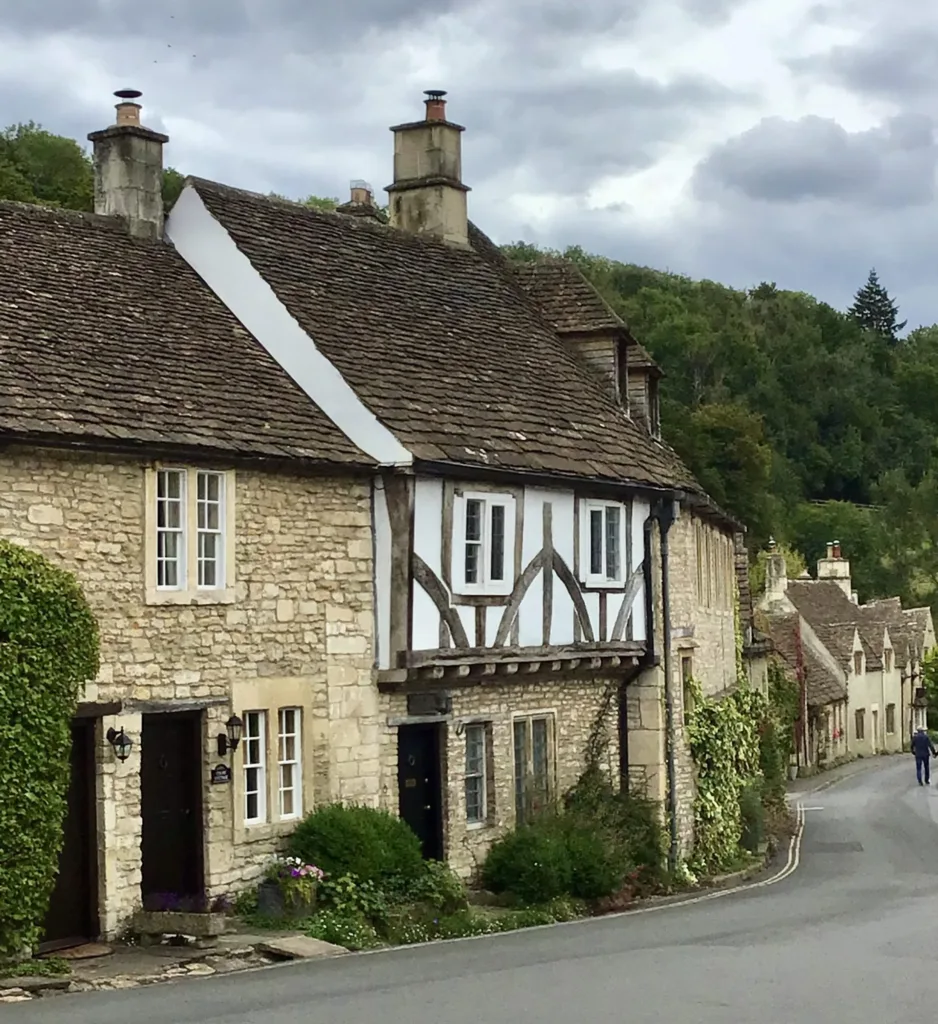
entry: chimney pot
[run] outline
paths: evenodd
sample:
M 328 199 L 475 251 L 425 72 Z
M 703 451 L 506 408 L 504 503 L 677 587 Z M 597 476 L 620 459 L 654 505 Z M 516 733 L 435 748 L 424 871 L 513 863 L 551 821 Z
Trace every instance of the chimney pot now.
M 116 105 L 116 125 L 121 126 L 131 125 L 139 126 L 141 105 L 135 101 L 143 95 L 139 90 L 131 89 L 122 89 L 115 91 L 114 95 L 122 101 Z
M 768 540 L 768 550 L 773 553 L 777 547 L 777 543 L 774 536 L 770 536 Z
M 835 540 L 833 543 L 833 559 L 841 559 L 841 546 L 839 540 Z
M 427 121 L 445 121 L 446 91 L 442 90 L 425 90 L 426 118 Z
M 826 556 L 829 560 L 833 558 L 833 542 L 828 542 L 826 546 Z
M 373 190 L 371 185 L 363 180 L 357 179 L 351 181 L 350 186 L 351 202 L 356 204 L 370 206 L 374 206 Z

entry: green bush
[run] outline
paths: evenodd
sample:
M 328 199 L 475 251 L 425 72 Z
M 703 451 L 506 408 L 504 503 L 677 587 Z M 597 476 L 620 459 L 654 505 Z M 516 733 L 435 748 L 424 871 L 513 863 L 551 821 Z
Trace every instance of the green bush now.
M 569 815 L 563 821 L 563 836 L 571 868 L 569 895 L 579 899 L 592 900 L 607 896 L 619 889 L 628 873 L 632 870 L 632 864 L 627 847 L 612 830 L 593 820 L 582 819 Z
M 333 910 L 340 914 L 358 914 L 376 924 L 386 920 L 389 912 L 388 900 L 384 893 L 375 886 L 373 882 L 360 880 L 357 876 L 346 874 L 338 877 L 328 876 L 319 883 L 317 890 L 319 899 L 323 907 Z
M 453 914 L 467 908 L 468 902 L 466 890 L 462 881 L 446 863 L 437 861 L 426 861 L 423 874 L 418 879 L 397 887 L 391 886 L 386 889 L 388 897 L 399 902 L 413 902 L 428 905 L 443 914 Z
M 0 957 L 17 957 L 36 943 L 55 881 L 70 774 L 71 722 L 83 683 L 94 678 L 98 669 L 98 632 L 96 622 L 74 576 L 55 568 L 40 555 L 0 540 Z
M 765 815 L 762 788 L 758 782 L 751 782 L 743 788 L 740 797 L 740 817 L 742 828 L 740 843 L 743 849 L 751 853 L 756 853 L 764 839 L 765 831 Z
M 482 869 L 483 884 L 495 893 L 509 892 L 526 904 L 546 903 L 555 898 L 569 894 L 572 880 L 572 866 L 563 830 L 557 827 L 553 819 L 544 818 L 507 834 L 491 846 Z
M 311 814 L 297 827 L 290 840 L 290 853 L 318 866 L 332 878 L 350 875 L 381 888 L 389 883 L 414 882 L 421 877 L 425 869 L 419 841 L 414 833 L 403 821 L 386 811 L 362 806 L 336 803 L 324 806 Z

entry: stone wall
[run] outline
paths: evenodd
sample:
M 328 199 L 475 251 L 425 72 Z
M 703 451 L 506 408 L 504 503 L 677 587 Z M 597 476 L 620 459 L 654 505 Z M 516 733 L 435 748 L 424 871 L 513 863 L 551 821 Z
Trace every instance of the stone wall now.
M 491 842 L 515 826 L 513 723 L 514 718 L 545 714 L 552 716 L 554 724 L 554 793 L 560 797 L 576 782 L 585 765 L 585 753 L 594 722 L 603 721 L 607 743 L 601 765 L 616 780 L 618 771 L 617 714 L 615 696 L 607 703 L 607 682 L 551 682 L 522 685 L 479 686 L 452 691 L 453 704 L 451 720 L 443 724 L 444 820 L 444 850 L 449 863 L 461 876 L 471 877 L 482 862 Z M 482 825 L 466 823 L 465 778 L 466 750 L 465 737 L 461 729 L 467 722 L 487 724 L 490 747 L 488 763 L 488 820 Z M 395 695 L 384 697 L 387 726 L 383 756 L 384 777 L 383 798 L 389 809 L 397 810 L 397 724 L 406 722 L 406 697 Z
M 208 771 L 218 760 L 214 741 L 232 711 L 269 709 L 274 722 L 278 706 L 301 706 L 303 713 L 304 805 L 335 798 L 381 801 L 379 707 L 373 681 L 373 596 L 370 484 L 346 479 L 295 478 L 244 470 L 234 472 L 235 581 L 230 601 L 148 604 L 144 576 L 153 531 L 145 506 L 147 463 L 139 460 L 23 449 L 7 449 L 0 458 L 0 537 L 36 550 L 77 575 L 100 624 L 102 653 L 100 677 L 86 688 L 85 701 L 124 701 L 123 713 L 98 725 L 97 811 L 102 928 L 112 936 L 140 902 L 141 863 L 140 770 L 142 710 L 152 711 L 154 701 L 164 710 L 196 709 L 202 711 L 206 882 L 210 895 L 229 891 L 258 876 L 295 821 L 243 825 L 242 748 L 229 758 L 235 785 L 208 786 Z M 109 725 L 122 726 L 135 742 L 130 759 L 119 765 L 104 737 Z M 268 792 L 276 799 L 276 728 L 268 745 Z M 268 800 L 269 814 L 276 818 L 275 802 Z
M 683 856 L 689 856 L 693 849 L 695 774 L 685 727 L 685 689 L 682 676 L 686 668 L 707 697 L 718 694 L 736 682 L 735 572 L 733 535 L 714 526 L 710 521 L 699 519 L 685 510 L 669 531 L 670 598 L 672 635 L 672 696 L 676 738 L 675 767 L 677 793 L 679 846 Z M 645 671 L 628 690 L 630 784 L 664 805 L 667 799 L 666 722 L 663 658 L 660 666 Z M 656 650 L 663 651 L 663 629 L 661 599 L 660 540 L 654 530 L 652 558 L 654 574 Z

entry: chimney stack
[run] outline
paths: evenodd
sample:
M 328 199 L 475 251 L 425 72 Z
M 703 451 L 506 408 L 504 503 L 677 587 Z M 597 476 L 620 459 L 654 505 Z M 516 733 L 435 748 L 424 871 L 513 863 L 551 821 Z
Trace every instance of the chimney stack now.
M 95 212 L 107 216 L 119 216 L 125 220 L 130 234 L 136 237 L 154 239 L 162 237 L 164 215 L 162 197 L 163 147 L 169 137 L 143 127 L 140 120 L 140 105 L 136 100 L 142 95 L 138 90 L 122 89 L 113 94 L 121 101 L 116 105 L 116 122 L 110 127 L 87 135 L 94 148 Z
M 819 561 L 817 565 L 817 579 L 835 582 L 843 590 L 848 599 L 852 599 L 853 592 L 851 583 L 850 562 L 842 557 L 841 545 L 839 540 L 835 540 L 827 545 L 827 557 Z
M 375 204 L 372 186 L 364 180 L 357 179 L 350 182 L 350 200 L 336 208 L 337 213 L 374 220 L 380 223 L 382 219 L 379 210 Z
M 445 91 L 427 90 L 425 120 L 397 125 L 391 129 L 394 134 L 394 182 L 386 188 L 390 196 L 390 225 L 417 234 L 431 235 L 456 246 L 468 246 L 467 187 L 461 181 L 461 134 L 464 128 L 447 120 L 445 112 Z

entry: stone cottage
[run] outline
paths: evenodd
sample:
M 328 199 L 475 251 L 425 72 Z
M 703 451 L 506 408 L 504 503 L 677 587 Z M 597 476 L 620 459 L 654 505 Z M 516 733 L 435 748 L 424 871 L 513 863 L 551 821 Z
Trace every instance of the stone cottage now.
M 136 907 L 197 904 L 204 893 L 229 892 L 257 874 L 302 814 L 324 798 L 379 799 L 379 708 L 373 684 L 374 607 L 371 457 L 359 450 L 283 371 L 161 236 L 160 154 L 165 138 L 138 125 L 133 104 L 123 103 L 116 126 L 93 135 L 99 216 L 0 202 L 0 537 L 36 550 L 78 576 L 101 627 L 101 675 L 87 688 L 73 724 L 73 776 L 62 866 L 47 922 L 46 941 L 53 946 L 117 932 Z
M 137 96 L 124 93 L 113 126 L 94 135 L 97 216 L 0 204 L 0 535 L 35 548 L 78 575 L 102 625 L 103 663 L 76 716 L 69 848 L 50 915 L 49 940 L 115 932 L 137 905 L 223 895 L 254 878 L 300 816 L 324 800 L 362 800 L 400 813 L 420 836 L 425 853 L 470 874 L 494 838 L 567 790 L 584 768 L 588 746 L 604 770 L 666 803 L 676 857 L 692 845 L 693 777 L 683 740 L 682 679 L 692 676 L 714 693 L 736 681 L 734 537 L 740 527 L 715 507 L 659 433 L 657 367 L 574 267 L 519 270 L 468 220 L 460 154 L 461 127 L 447 120 L 442 94 L 428 94 L 424 119 L 396 127 L 389 225 L 379 216 L 370 190 L 355 182 L 351 201 L 333 214 L 191 178 L 164 225 L 159 186 L 164 137 L 141 126 Z

